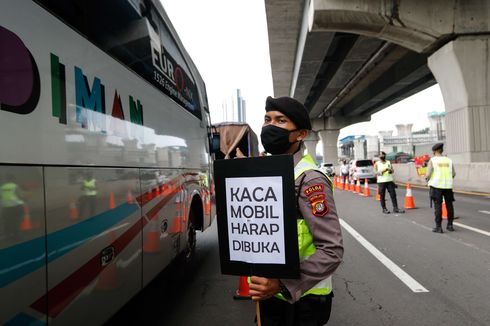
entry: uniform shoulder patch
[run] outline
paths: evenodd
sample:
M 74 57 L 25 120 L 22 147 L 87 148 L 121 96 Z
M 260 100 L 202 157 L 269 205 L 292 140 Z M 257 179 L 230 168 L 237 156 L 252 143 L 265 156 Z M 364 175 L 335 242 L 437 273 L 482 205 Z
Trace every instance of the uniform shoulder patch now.
M 309 196 L 316 192 L 323 192 L 324 186 L 323 184 L 317 184 L 313 185 L 304 190 L 305 195 L 308 196 Z
M 323 194 L 315 194 L 308 198 L 311 204 L 312 210 L 312 214 L 319 217 L 325 216 L 328 212 L 328 207 L 326 201 L 325 195 Z

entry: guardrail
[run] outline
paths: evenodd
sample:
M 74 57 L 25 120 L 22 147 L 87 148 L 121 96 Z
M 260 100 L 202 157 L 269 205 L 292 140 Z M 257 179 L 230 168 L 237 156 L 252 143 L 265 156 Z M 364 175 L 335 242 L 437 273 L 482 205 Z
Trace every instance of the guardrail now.
M 490 193 L 490 162 L 486 163 L 455 163 L 454 166 L 456 172 L 456 176 L 454 180 L 454 189 L 458 190 L 476 192 Z M 395 181 L 406 183 L 408 182 L 415 185 L 427 185 L 425 179 L 425 175 L 419 175 L 415 164 L 411 163 L 405 164 L 393 164 L 395 172 Z

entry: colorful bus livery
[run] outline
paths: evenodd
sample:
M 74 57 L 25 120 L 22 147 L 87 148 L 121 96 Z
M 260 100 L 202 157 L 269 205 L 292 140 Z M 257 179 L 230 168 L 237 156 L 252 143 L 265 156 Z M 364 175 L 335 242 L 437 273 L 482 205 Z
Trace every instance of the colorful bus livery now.
M 204 230 L 211 224 L 214 214 L 209 138 L 211 129 L 204 83 L 173 29 L 159 1 L 125 0 L 114 2 L 63 0 L 9 0 L 0 2 L 0 40 L 2 49 L 16 52 L 0 51 L 0 221 L 0 325 L 100 325 L 109 318 L 178 256 L 191 257 L 196 243 L 195 230 Z M 155 84 L 154 64 L 157 54 L 152 55 L 151 49 L 157 35 L 167 64 L 167 74 L 171 63 L 174 72 L 167 77 L 160 73 L 165 85 L 174 85 L 171 92 Z

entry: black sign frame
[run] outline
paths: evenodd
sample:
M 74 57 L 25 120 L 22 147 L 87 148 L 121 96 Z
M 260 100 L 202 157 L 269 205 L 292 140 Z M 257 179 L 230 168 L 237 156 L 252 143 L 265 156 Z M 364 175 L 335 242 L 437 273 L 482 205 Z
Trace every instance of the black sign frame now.
M 221 270 L 222 274 L 248 276 L 252 275 L 273 278 L 299 278 L 299 257 L 297 227 L 297 214 L 294 178 L 294 164 L 292 155 L 275 155 L 261 157 L 226 160 L 218 160 L 214 162 L 214 176 L 216 195 L 217 222 Z M 274 177 L 276 176 L 282 177 L 284 229 L 285 264 L 250 263 L 230 260 L 228 225 L 228 218 L 225 183 L 227 178 L 248 177 Z

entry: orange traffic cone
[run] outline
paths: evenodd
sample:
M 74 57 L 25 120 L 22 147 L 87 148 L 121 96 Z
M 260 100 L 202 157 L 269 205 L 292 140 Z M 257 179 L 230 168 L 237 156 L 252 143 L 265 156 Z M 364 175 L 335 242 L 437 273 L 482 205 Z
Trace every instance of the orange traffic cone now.
M 160 188 L 158 185 L 155 190 L 155 196 L 158 197 L 160 196 Z
M 448 214 L 445 201 L 443 199 L 442 206 L 442 219 L 446 219 L 448 218 Z
M 133 204 L 134 202 L 134 198 L 130 189 L 129 189 L 127 193 L 127 203 L 129 204 Z
M 407 184 L 406 189 L 406 194 L 405 199 L 404 208 L 409 209 L 413 209 L 415 208 L 414 201 L 412 194 L 411 186 L 408 182 Z
M 370 190 L 367 179 L 365 179 L 364 187 L 364 191 L 363 196 L 368 197 L 370 197 Z
M 163 184 L 165 185 L 162 185 L 161 193 L 162 191 L 162 193 L 165 197 L 169 195 L 170 193 L 170 188 L 167 184 Z
M 78 219 L 79 216 L 77 206 L 75 200 L 72 200 L 69 205 L 69 216 L 70 220 L 74 221 Z
M 355 192 L 355 183 L 354 179 L 351 179 L 350 186 L 349 190 L 352 192 Z
M 27 205 L 25 205 L 23 206 L 24 214 L 23 219 L 20 225 L 20 230 L 23 231 L 27 231 L 32 229 L 33 228 L 31 219 L 29 209 Z
M 360 180 L 358 177 L 355 189 L 355 192 L 359 194 L 362 194 L 360 182 Z
M 206 191 L 204 198 L 204 213 L 207 215 L 211 214 L 211 201 L 210 194 Z
M 112 262 L 104 268 L 101 272 L 98 280 L 96 285 L 96 289 L 99 290 L 112 290 L 117 289 L 120 285 L 118 274 L 117 270 L 116 261 L 112 261 Z
M 109 257 L 109 255 L 112 255 L 111 259 L 108 264 L 105 265 L 103 264 L 104 267 L 101 272 L 98 279 L 96 286 L 96 290 L 114 290 L 120 286 L 120 281 L 118 275 L 116 259 L 114 259 L 115 253 L 113 247 L 109 247 L 104 249 L 103 253 Z M 112 243 L 116 239 L 116 235 L 112 230 L 109 235 Z M 109 249 L 112 249 L 112 251 L 105 252 Z
M 151 220 L 150 223 L 150 229 L 148 233 L 147 232 L 147 237 L 144 244 L 143 245 L 143 251 L 146 253 L 152 253 L 159 252 L 160 250 L 160 230 L 158 229 L 157 220 Z
M 250 299 L 248 279 L 248 277 L 244 276 L 240 276 L 239 283 L 239 287 L 234 296 L 234 299 L 241 300 L 243 300 Z
M 148 201 L 151 201 L 153 198 L 153 190 L 151 189 L 150 188 L 147 194 Z
M 376 190 L 377 190 L 376 193 L 375 199 L 376 201 L 380 201 L 380 200 L 379 185 Z
M 116 207 L 115 202 L 114 193 L 112 192 L 110 192 L 109 197 L 109 209 L 114 209 Z

